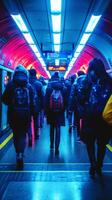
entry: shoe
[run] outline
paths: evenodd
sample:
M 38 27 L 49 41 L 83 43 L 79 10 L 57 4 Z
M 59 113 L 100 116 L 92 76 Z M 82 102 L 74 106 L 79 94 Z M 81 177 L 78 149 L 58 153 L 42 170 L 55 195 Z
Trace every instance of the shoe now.
M 90 175 L 93 176 L 95 175 L 95 167 L 91 166 L 89 172 Z
M 55 155 L 59 156 L 57 155 L 59 155 L 59 150 L 57 148 L 55 151 Z
M 23 170 L 24 165 L 23 160 L 23 158 L 19 159 L 17 159 L 16 168 L 18 170 Z

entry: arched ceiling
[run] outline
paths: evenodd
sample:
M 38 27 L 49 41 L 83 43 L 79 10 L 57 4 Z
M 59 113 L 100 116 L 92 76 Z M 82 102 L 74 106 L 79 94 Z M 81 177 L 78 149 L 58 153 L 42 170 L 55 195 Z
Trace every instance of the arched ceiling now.
M 0 43 L 0 63 L 13 69 L 17 64 L 21 62 L 25 67 L 29 67 L 34 66 L 37 70 L 37 72 L 45 77 L 48 77 L 45 70 L 44 70 L 25 40 L 18 28 L 11 17 L 10 14 L 14 13 L 18 14 L 19 13 L 21 14 L 28 27 L 31 32 L 32 37 L 34 37 L 39 47 L 47 65 L 54 65 L 54 60 L 59 57 L 60 61 L 60 65 L 66 65 L 66 70 L 80 39 L 81 38 L 90 18 L 92 14 L 97 15 L 103 14 L 100 20 L 90 38 L 87 42 L 85 46 L 80 55 L 74 64 L 68 75 L 69 76 L 77 71 L 83 65 L 87 66 L 90 60 L 95 57 L 100 57 L 105 63 L 107 70 L 110 66 L 109 59 L 111 58 L 112 44 L 112 0 L 86 0 L 88 1 L 80 0 L 76 1 L 70 0 L 63 0 L 62 6 L 61 41 L 61 53 L 55 53 L 52 47 L 53 42 L 52 31 L 52 26 L 50 12 L 50 0 L 29 0 L 25 1 L 21 0 L 2 0 L 0 4 Z M 65 72 L 61 73 L 64 75 Z
M 34 54 L 31 49 L 26 42 L 24 38 L 18 29 L 15 25 L 15 24 L 8 12 L 5 8 L 3 4 L 1 4 L 0 7 L 0 64 L 1 64 L 9 68 L 14 69 L 17 65 L 21 63 L 22 64 L 27 68 L 31 67 L 35 67 L 35 70 L 36 68 L 38 74 L 43 76 L 47 78 L 48 76 L 45 71 L 42 67 L 40 63 Z

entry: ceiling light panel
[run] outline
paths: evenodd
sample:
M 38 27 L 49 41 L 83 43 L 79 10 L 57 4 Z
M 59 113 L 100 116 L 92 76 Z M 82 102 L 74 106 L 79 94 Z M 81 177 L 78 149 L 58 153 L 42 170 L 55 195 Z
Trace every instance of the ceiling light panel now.
M 80 44 L 85 44 L 89 38 L 91 34 L 89 33 L 84 33 L 81 39 Z
M 59 15 L 51 15 L 52 21 L 52 25 L 53 29 L 52 27 L 54 33 L 55 32 L 61 32 L 61 14 L 57 14 Z
M 58 66 L 59 66 L 59 59 L 55 59 L 55 65 Z
M 78 45 L 78 48 L 77 46 L 76 52 L 81 52 L 84 47 L 84 45 Z
M 61 0 L 50 0 L 51 10 L 51 12 L 61 12 Z
M 34 44 L 34 42 L 30 34 L 31 33 L 23 33 L 23 34 L 25 38 L 29 44 Z
M 38 50 L 36 46 L 36 45 L 33 44 L 31 45 L 30 46 L 34 52 L 38 52 Z
M 98 16 L 92 15 L 90 19 L 86 29 L 85 32 L 92 32 L 94 29 L 99 20 L 100 20 L 101 16 L 101 15 Z
M 58 33 L 53 33 L 53 38 L 54 44 L 60 44 L 60 34 Z
M 55 52 L 59 52 L 60 50 L 60 45 L 54 45 L 54 50 Z
M 24 32 L 28 32 L 28 30 L 20 14 L 16 15 L 11 15 L 14 20 L 18 26 L 21 31 Z

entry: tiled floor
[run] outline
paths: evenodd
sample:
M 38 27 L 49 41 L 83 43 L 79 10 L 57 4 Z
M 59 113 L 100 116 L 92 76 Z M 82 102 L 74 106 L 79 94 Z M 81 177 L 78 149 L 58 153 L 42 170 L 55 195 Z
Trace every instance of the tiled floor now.
M 68 132 L 68 127 L 62 127 L 61 136 L 60 153 L 58 157 L 55 156 L 53 151 L 50 151 L 49 144 L 49 126 L 45 124 L 40 133 L 40 139 L 36 141 L 32 147 L 26 147 L 25 156 L 25 165 L 23 171 L 15 171 L 15 154 L 13 144 L 9 149 L 5 156 L 1 159 L 0 164 L 0 199 L 5 200 L 17 200 L 21 199 L 28 200 L 87 200 L 112 200 L 112 191 L 111 187 L 112 183 L 112 158 L 108 152 L 106 154 L 103 170 L 104 173 L 102 178 L 97 176 L 93 179 L 89 176 L 88 171 L 89 166 L 88 159 L 84 143 L 77 142 L 76 131 L 72 131 L 71 135 Z

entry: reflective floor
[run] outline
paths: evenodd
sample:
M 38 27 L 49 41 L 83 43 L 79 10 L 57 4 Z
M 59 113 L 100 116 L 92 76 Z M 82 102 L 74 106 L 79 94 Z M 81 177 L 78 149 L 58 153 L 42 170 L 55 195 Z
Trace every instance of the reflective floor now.
M 26 200 L 84 200 L 88 199 L 93 200 L 112 200 L 112 191 L 111 187 L 112 179 L 112 156 L 107 150 L 104 162 L 103 173 L 103 177 L 96 176 L 93 180 L 88 173 L 89 165 L 85 145 L 77 140 L 77 134 L 75 129 L 73 129 L 71 134 L 68 133 L 68 126 L 66 122 L 66 127 L 61 127 L 61 137 L 60 152 L 59 156 L 55 156 L 54 152 L 50 151 L 49 134 L 49 126 L 45 123 L 43 128 L 40 131 L 40 139 L 34 142 L 32 147 L 26 147 L 24 161 L 25 161 L 24 170 L 22 171 L 15 171 L 15 154 L 13 145 L 9 148 L 5 155 L 0 161 L 0 199 L 7 200 L 18 200 L 23 198 Z

